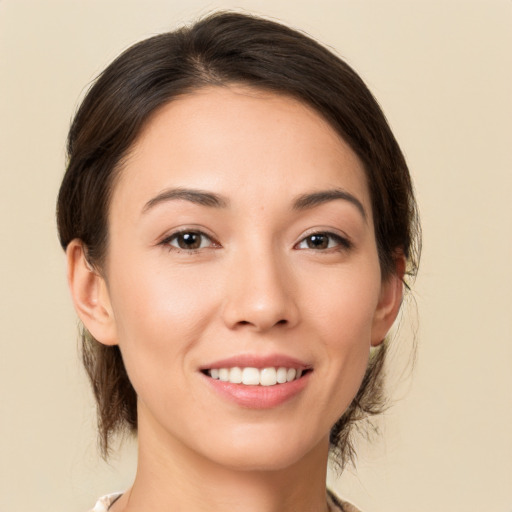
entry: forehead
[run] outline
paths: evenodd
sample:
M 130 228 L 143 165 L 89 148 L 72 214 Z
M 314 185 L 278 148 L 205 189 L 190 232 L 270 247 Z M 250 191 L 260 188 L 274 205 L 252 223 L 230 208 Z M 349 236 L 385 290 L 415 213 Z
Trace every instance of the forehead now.
M 113 202 L 141 207 L 141 203 L 167 187 L 188 187 L 211 190 L 229 196 L 241 197 L 246 196 L 265 198 L 267 203 L 275 198 L 282 201 L 284 195 L 294 196 L 319 189 L 341 187 L 358 196 L 369 213 L 371 208 L 363 165 L 357 156 L 326 120 L 312 108 L 291 97 L 240 86 L 205 87 L 172 101 L 159 109 L 149 120 L 124 162 L 114 192 Z

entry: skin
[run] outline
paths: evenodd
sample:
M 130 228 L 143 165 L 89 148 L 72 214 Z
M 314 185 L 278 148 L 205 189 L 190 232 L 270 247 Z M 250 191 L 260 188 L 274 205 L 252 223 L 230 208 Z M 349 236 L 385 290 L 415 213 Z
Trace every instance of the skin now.
M 134 485 L 112 508 L 115 512 L 140 510 L 233 511 L 326 511 L 325 484 L 329 431 L 353 399 L 364 375 L 371 346 L 382 342 L 400 307 L 402 262 L 397 262 L 397 273 L 382 280 L 373 226 L 371 204 L 363 166 L 356 155 L 320 115 L 300 102 L 284 96 L 234 86 L 202 89 L 172 102 L 157 111 L 135 143 L 115 185 L 109 215 L 110 243 L 104 269 L 94 270 L 86 263 L 79 239 L 68 246 L 69 281 L 78 315 L 95 338 L 105 344 L 118 344 L 139 401 L 139 465 Z M 215 361 L 242 354 L 262 356 L 280 354 L 306 362 L 312 368 L 303 391 L 276 407 L 257 409 L 234 403 L 213 390 L 200 369 Z M 186 197 L 165 198 L 165 192 L 176 188 L 205 191 L 222 197 L 221 205 L 198 204 Z M 298 208 L 297 199 L 307 194 L 337 190 L 347 195 Z M 179 248 L 184 239 L 172 235 L 178 230 L 205 233 L 197 250 Z M 315 246 L 310 236 L 316 232 L 327 245 Z

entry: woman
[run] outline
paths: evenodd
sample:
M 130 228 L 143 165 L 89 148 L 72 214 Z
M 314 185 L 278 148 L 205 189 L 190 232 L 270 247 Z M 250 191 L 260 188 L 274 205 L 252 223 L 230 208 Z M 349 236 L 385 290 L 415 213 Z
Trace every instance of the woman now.
M 329 452 L 341 468 L 353 456 L 349 434 L 353 424 L 379 411 L 386 335 L 397 315 L 402 301 L 404 276 L 416 273 L 418 233 L 412 187 L 406 163 L 378 105 L 359 77 L 346 64 L 305 35 L 273 22 L 234 13 L 218 13 L 181 30 L 153 37 L 128 49 L 106 69 L 84 99 L 71 127 L 68 145 L 69 161 L 58 199 L 58 233 L 67 254 L 69 283 L 75 307 L 83 325 L 83 357 L 97 401 L 101 448 L 106 456 L 112 434 L 125 429 L 138 433 L 139 457 L 135 482 L 129 491 L 101 499 L 94 510 L 128 512 L 137 510 L 296 511 L 356 510 L 326 491 L 326 469 Z

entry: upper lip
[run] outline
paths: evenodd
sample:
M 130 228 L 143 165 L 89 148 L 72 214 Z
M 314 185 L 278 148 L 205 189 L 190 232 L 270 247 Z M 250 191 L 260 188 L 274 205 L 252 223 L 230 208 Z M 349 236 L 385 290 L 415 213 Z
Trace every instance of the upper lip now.
M 293 357 L 281 354 L 262 355 L 246 354 L 238 355 L 223 359 L 217 360 L 201 366 L 199 370 L 240 367 L 243 368 L 248 367 L 252 367 L 260 369 L 274 367 L 276 368 L 281 367 L 292 368 L 304 370 L 312 368 L 312 365 Z

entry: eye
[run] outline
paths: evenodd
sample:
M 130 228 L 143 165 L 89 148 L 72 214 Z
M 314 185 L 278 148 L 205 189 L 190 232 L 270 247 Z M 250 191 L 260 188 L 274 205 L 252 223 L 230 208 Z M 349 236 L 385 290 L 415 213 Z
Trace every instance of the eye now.
M 191 251 L 202 249 L 207 247 L 211 247 L 214 243 L 210 237 L 199 231 L 188 230 L 186 231 L 182 231 L 173 234 L 162 241 L 162 244 L 173 247 L 180 250 Z
M 327 232 L 320 232 L 318 233 L 314 233 L 309 235 L 298 243 L 296 247 L 298 249 L 303 249 L 324 250 L 336 248 L 340 248 L 349 249 L 352 245 L 349 240 L 339 235 Z

